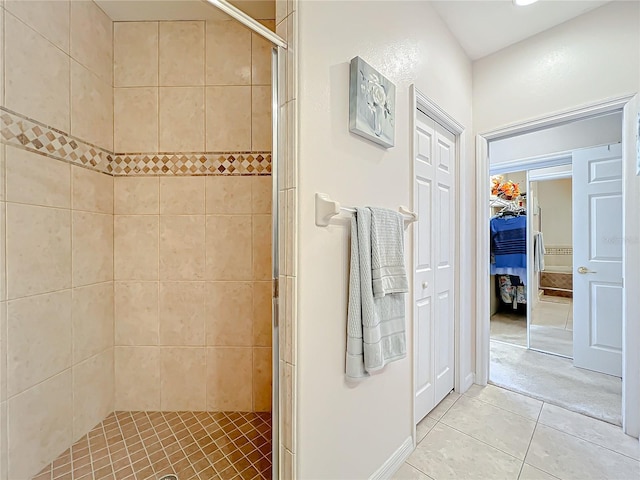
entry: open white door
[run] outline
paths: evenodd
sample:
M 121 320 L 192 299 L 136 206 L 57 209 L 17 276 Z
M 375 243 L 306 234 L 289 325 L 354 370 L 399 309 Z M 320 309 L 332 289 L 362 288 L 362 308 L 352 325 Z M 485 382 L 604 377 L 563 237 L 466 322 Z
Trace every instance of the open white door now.
M 453 190 L 453 168 L 455 164 L 455 136 L 419 110 L 416 118 L 414 173 L 414 207 L 419 219 L 414 228 L 414 343 L 416 363 L 415 419 L 416 423 L 426 416 L 454 387 L 454 267 L 453 262 L 455 239 L 455 198 Z
M 623 304 L 622 271 L 623 237 L 622 168 L 622 153 L 621 144 L 585 149 L 573 152 L 573 257 L 574 327 L 573 334 L 575 366 L 620 377 L 622 373 L 622 326 Z

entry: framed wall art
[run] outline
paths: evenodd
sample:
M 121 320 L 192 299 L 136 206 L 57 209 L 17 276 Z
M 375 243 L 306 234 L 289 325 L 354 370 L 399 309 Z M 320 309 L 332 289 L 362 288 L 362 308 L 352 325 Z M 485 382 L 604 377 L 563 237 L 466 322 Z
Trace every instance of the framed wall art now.
M 354 57 L 350 63 L 349 119 L 349 127 L 350 131 L 387 148 L 395 146 L 395 85 L 359 57 Z

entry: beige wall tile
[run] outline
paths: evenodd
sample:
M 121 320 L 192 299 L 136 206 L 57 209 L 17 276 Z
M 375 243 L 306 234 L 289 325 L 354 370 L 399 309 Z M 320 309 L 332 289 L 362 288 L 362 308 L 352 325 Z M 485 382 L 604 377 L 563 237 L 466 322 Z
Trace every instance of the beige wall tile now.
M 287 15 L 287 1 L 285 0 L 276 0 L 275 3 L 275 21 L 278 25 L 279 24 L 284 20 Z
M 115 345 L 119 346 L 152 345 L 158 345 L 159 320 L 158 313 L 158 282 L 115 282 L 114 288 L 115 308 Z
M 272 220 L 270 215 L 253 215 L 252 255 L 253 257 L 253 276 L 254 280 L 270 280 L 272 277 L 272 252 L 271 248 L 272 242 L 271 234 L 272 228 Z
M 271 366 L 272 358 L 272 353 L 271 348 L 263 347 L 253 348 L 253 405 L 254 411 L 262 412 L 271 410 L 272 400 L 271 396 L 272 392 L 272 370 Z
M 292 14 L 287 17 L 287 40 L 288 46 L 286 54 L 287 58 L 286 63 L 286 74 L 287 96 L 287 100 L 293 100 L 296 98 L 297 90 L 297 68 L 296 61 L 297 63 L 296 51 L 297 47 L 296 40 L 296 32 L 294 28 L 297 22 L 296 14 Z
M 205 215 L 192 215 L 190 216 L 160 216 L 160 280 L 203 280 L 205 276 Z
M 251 87 L 245 86 L 228 86 L 224 87 L 206 87 L 206 151 L 249 151 L 251 147 Z
M 234 20 L 206 21 L 206 85 L 251 85 L 251 32 L 246 28 Z
M 294 389 L 294 371 L 292 365 L 281 361 L 280 366 L 281 381 L 280 386 L 282 406 L 281 405 L 282 417 L 282 443 L 289 451 L 294 451 L 293 437 L 294 433 L 293 429 L 294 401 L 293 393 Z
M 69 92 L 70 88 L 69 57 L 30 28 L 25 25 L 10 14 L 5 14 L 5 105 L 10 109 L 66 132 L 70 131 L 70 105 Z
M 114 86 L 119 87 L 146 86 L 158 86 L 158 22 L 114 22 Z
M 73 382 L 73 439 L 76 440 L 85 435 L 96 425 L 102 421 L 114 409 L 114 352 L 112 347 L 93 357 L 76 365 L 72 368 Z
M 253 288 L 251 282 L 214 282 L 205 284 L 207 289 L 205 300 L 206 310 L 206 341 L 208 346 L 252 346 Z
M 272 214 L 272 197 L 273 193 L 272 186 L 272 176 L 251 176 L 252 200 L 252 213 L 257 214 Z
M 114 148 L 115 152 L 139 153 L 156 152 L 158 148 L 158 87 L 140 87 L 136 88 L 114 88 Z
M 253 346 L 265 346 L 270 347 L 272 343 L 272 282 L 254 282 L 253 311 Z
M 5 9 L 10 12 L 65 52 L 69 53 L 69 10 L 70 6 L 68 0 L 46 1 L 5 0 Z
M 5 155 L 5 145 L 0 143 L 0 201 L 5 201 L 6 197 L 5 178 L 6 180 L 5 166 L 6 162 Z M 0 48 L 0 68 L 2 68 L 2 53 Z M 2 11 L 0 8 L 0 21 L 2 21 Z M 2 35 L 2 28 L 0 25 L 0 35 Z M 2 88 L 2 82 L 0 79 L 0 88 Z M 4 76 L 0 74 L 0 78 L 1 77 Z M 1 74 L 2 70 L 0 70 Z
M 7 302 L 0 302 L 0 351 L 4 353 L 0 357 L 0 402 L 5 402 L 7 398 L 7 354 L 6 356 L 7 348 Z
M 184 348 L 162 347 L 161 352 L 161 410 L 166 411 L 202 411 L 206 410 L 206 361 L 206 348 Z
M 205 42 L 204 21 L 180 21 L 178 22 L 160 22 L 159 27 L 159 78 L 161 86 L 193 86 L 204 85 L 204 46 Z
M 297 168 L 296 147 L 297 143 L 296 134 L 295 113 L 296 105 L 295 100 L 287 105 L 286 117 L 287 127 L 287 133 L 285 147 L 287 153 L 286 162 L 285 181 L 288 188 L 295 188 L 297 184 Z
M 71 290 L 34 296 L 8 302 L 7 367 L 7 381 L 8 395 L 13 396 L 70 367 L 72 360 Z
M 205 214 L 205 177 L 160 177 L 160 214 L 183 215 Z
M 102 213 L 113 214 L 113 177 L 102 173 L 76 166 L 72 166 L 72 208 L 75 210 L 81 210 Z
M 252 151 L 271 151 L 272 145 L 271 87 L 265 86 L 254 86 L 252 89 L 252 116 L 251 120 L 252 130 Z
M 272 44 L 261 36 L 252 32 L 252 85 L 271 85 L 271 80 Z M 263 21 L 262 23 L 269 27 L 272 30 L 276 29 L 273 21 Z
M 6 208 L 7 247 L 7 294 L 10 299 L 68 288 L 71 287 L 71 212 L 67 210 L 16 204 L 8 204 Z
M 114 279 L 119 280 L 158 280 L 159 230 L 159 216 L 139 216 L 116 215 L 114 219 Z
M 80 211 L 73 211 L 72 216 L 72 286 L 77 287 L 113 280 L 113 215 L 99 214 Z
M 7 401 L 2 401 L 4 402 L 0 402 L 0 477 L 4 480 L 8 479 L 8 447 L 7 442 L 8 438 L 7 431 Z
M 6 204 L 3 200 L 0 204 L 0 265 L 4 265 L 6 268 L 0 268 L 0 301 L 5 301 L 7 297 L 6 272 L 7 272 L 6 263 L 6 222 Z
M 296 236 L 297 222 L 296 203 L 295 199 L 296 193 L 295 189 L 287 190 L 286 202 L 287 204 L 285 236 L 286 247 L 285 270 L 285 274 L 295 276 L 296 270 Z
M 160 349 L 156 347 L 115 347 L 115 410 L 160 410 L 161 406 L 160 399 Z
M 4 48 L 0 48 L 0 92 L 3 92 L 0 96 L 1 105 L 5 105 L 5 98 L 4 94 L 5 90 L 4 84 L 5 80 L 5 57 Z M 5 10 L 0 7 L 0 34 L 2 39 L 2 45 L 5 46 L 5 29 L 4 25 L 5 23 L 4 19 L 5 15 Z
M 278 193 L 279 198 L 278 213 L 278 228 L 279 238 L 278 249 L 279 275 L 286 275 L 286 254 L 288 245 L 286 244 L 287 220 L 287 214 L 286 195 L 287 191 L 280 190 Z
M 252 212 L 252 177 L 246 176 L 211 176 L 205 178 L 206 188 L 206 214 L 247 214 Z
M 84 360 L 114 345 L 114 286 L 113 281 L 99 284 L 72 289 L 73 355 L 74 364 Z
M 69 164 L 51 159 L 47 157 L 7 145 L 6 150 L 6 196 L 8 201 L 36 205 L 70 208 L 71 202 L 71 169 Z
M 188 345 L 192 346 L 205 344 L 205 282 L 161 282 L 159 293 L 159 331 L 160 345 L 184 346 Z
M 207 409 L 215 411 L 251 411 L 252 407 L 252 349 L 243 347 L 238 348 L 232 347 L 207 348 Z
M 159 177 L 114 177 L 114 213 L 127 215 L 136 214 L 159 214 Z
M 111 86 L 113 82 L 113 32 L 111 19 L 92 1 L 84 0 L 73 0 L 71 4 L 71 17 L 70 26 L 71 30 L 70 43 L 71 56 L 101 78 Z
M 278 336 L 279 340 L 278 345 L 279 350 L 278 357 L 280 361 L 286 361 L 286 339 L 289 334 L 289 327 L 286 322 L 286 317 L 285 310 L 288 299 L 286 295 L 286 291 L 283 292 L 282 288 L 286 289 L 286 277 L 280 274 L 279 279 L 279 287 L 281 291 L 279 300 L 278 319 Z
M 286 83 L 287 63 L 287 57 L 286 53 L 279 57 L 278 88 L 279 101 L 279 105 L 282 106 L 287 102 L 287 87 Z M 277 24 L 276 30 L 276 34 L 278 35 L 286 41 L 287 37 L 287 21 L 283 21 Z
M 29 479 L 71 445 L 73 436 L 72 425 L 73 425 L 72 378 L 71 370 L 68 369 L 62 373 L 8 400 L 7 414 L 9 443 L 8 447 L 9 465 L 8 475 L 10 479 Z
M 297 304 L 296 277 L 286 277 L 285 288 L 285 300 L 284 304 L 285 320 L 285 327 L 284 340 L 285 354 L 284 359 L 289 363 L 294 365 L 297 363 L 296 352 L 296 341 L 297 329 L 296 306 Z
M 71 134 L 79 138 L 111 151 L 113 147 L 113 89 L 110 82 L 108 83 L 74 60 L 71 60 Z
M 208 216 L 206 218 L 206 279 L 211 280 L 252 280 L 251 216 L 247 215 L 239 216 Z
M 205 150 L 205 138 L 204 87 L 160 87 L 159 98 L 159 150 L 163 152 L 201 152 Z

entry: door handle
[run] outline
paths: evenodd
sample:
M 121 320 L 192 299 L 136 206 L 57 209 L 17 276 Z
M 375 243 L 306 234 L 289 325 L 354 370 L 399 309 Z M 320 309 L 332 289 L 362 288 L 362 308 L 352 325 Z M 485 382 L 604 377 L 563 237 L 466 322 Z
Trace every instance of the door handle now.
M 577 269 L 578 273 L 583 274 L 594 273 L 598 273 L 595 271 L 590 270 L 586 267 L 582 266 Z

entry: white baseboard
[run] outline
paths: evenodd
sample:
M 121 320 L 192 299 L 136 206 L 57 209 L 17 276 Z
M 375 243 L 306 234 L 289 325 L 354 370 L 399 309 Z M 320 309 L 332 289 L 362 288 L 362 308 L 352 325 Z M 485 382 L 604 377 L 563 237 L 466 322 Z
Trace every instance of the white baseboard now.
M 471 371 L 465 378 L 463 382 L 462 389 L 464 390 L 460 393 L 462 393 L 466 392 L 475 382 L 475 373 Z
M 387 480 L 392 478 L 392 477 L 398 470 L 413 451 L 414 450 L 413 439 L 412 437 L 408 437 L 402 444 L 385 462 L 370 478 L 370 480 Z

